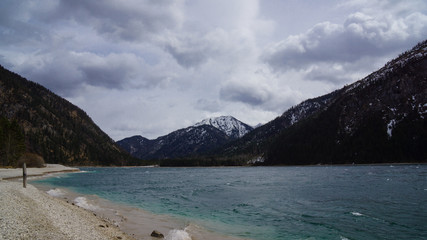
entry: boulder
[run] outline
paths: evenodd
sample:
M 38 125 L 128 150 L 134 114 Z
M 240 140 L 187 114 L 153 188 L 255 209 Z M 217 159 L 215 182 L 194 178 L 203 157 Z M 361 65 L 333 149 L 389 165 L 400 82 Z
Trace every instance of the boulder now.
M 152 237 L 159 238 L 164 238 L 164 235 L 158 231 L 156 230 L 154 230 L 151 234 Z

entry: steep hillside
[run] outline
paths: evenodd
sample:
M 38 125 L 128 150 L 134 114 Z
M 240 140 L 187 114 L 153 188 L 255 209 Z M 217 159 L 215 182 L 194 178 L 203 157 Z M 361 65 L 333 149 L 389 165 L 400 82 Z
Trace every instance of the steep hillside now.
M 10 120 L 15 120 L 21 127 L 24 132 L 27 151 L 35 152 L 43 156 L 46 162 L 51 163 L 60 163 L 70 165 L 115 165 L 136 164 L 135 160 L 128 154 L 117 147 L 113 140 L 100 129 L 90 118 L 86 113 L 66 100 L 56 95 L 47 89 L 36 83 L 27 80 L 14 73 L 11 72 L 0 66 L 0 116 Z
M 326 108 L 333 100 L 337 93 L 337 91 L 323 96 L 307 100 L 291 108 L 275 119 L 270 122 L 256 128 L 241 138 L 228 144 L 223 148 L 217 151 L 216 155 L 229 156 L 243 155 L 253 157 L 262 156 L 266 148 L 277 135 L 281 133 L 282 130 L 287 128 L 302 120 L 307 118 Z
M 358 163 L 379 162 L 426 161 L 426 152 L 422 146 L 427 146 L 425 115 L 427 111 L 426 91 L 426 42 L 422 42 L 411 50 L 404 53 L 381 69 L 365 78 L 351 85 L 317 98 L 307 100 L 285 112 L 279 117 L 268 123 L 255 129 L 240 139 L 229 143 L 223 148 L 215 151 L 215 157 L 235 159 L 244 157 L 253 162 L 268 164 L 306 164 L 329 163 Z
M 393 162 L 427 162 L 427 126 L 426 122 L 427 106 L 427 41 L 419 44 L 410 51 L 406 52 L 388 63 L 382 68 L 363 79 L 336 92 L 334 97 L 326 108 L 288 128 L 284 129 L 265 151 L 265 164 L 308 164 L 331 163 L 370 163 Z

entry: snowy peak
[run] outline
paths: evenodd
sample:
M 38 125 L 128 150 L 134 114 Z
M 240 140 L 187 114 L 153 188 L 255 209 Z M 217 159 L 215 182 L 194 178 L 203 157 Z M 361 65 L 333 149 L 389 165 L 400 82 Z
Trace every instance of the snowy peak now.
M 240 138 L 242 137 L 249 132 L 253 130 L 253 127 L 250 126 L 242 122 L 231 116 L 222 116 L 220 117 L 210 118 L 202 120 L 202 121 L 195 124 L 194 126 L 210 125 L 218 129 L 223 132 L 228 136 L 234 138 Z

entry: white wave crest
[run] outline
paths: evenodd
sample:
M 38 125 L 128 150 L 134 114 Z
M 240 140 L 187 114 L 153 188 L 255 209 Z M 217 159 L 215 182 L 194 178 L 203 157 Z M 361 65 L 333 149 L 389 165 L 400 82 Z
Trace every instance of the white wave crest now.
M 74 203 L 78 206 L 88 210 L 98 210 L 99 208 L 98 206 L 88 203 L 88 200 L 84 197 L 78 197 L 74 199 Z
M 184 230 L 172 229 L 174 230 L 169 231 L 168 235 L 165 238 L 165 240 L 192 240 L 192 239 L 188 233 Z
M 351 212 L 352 215 L 357 216 L 362 216 L 364 215 L 358 212 Z
M 51 189 L 46 192 L 49 195 L 55 197 L 60 197 L 66 194 L 60 189 L 54 188 L 56 189 Z

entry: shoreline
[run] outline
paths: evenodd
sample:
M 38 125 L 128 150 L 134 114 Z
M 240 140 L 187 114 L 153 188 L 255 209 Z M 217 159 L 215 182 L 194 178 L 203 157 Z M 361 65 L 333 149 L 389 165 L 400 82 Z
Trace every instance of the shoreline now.
M 170 215 L 152 213 L 144 209 L 137 207 L 128 205 L 125 203 L 113 202 L 107 199 L 94 195 L 79 193 L 67 188 L 60 188 L 44 183 L 31 183 L 42 192 L 46 193 L 62 201 L 74 204 L 92 213 L 98 217 L 105 220 L 119 228 L 123 232 L 136 239 L 157 240 L 155 239 L 178 240 L 251 240 L 246 238 L 238 238 L 211 231 L 188 220 Z M 149 236 L 155 230 L 163 234 L 166 238 L 158 238 Z
M 27 168 L 28 181 L 27 188 L 23 188 L 20 179 L 22 179 L 22 168 L 14 169 L 0 169 L 0 239 L 128 239 L 140 239 L 153 240 L 157 239 L 176 240 L 243 240 L 239 238 L 233 237 L 210 231 L 187 220 L 167 215 L 158 215 L 137 207 L 133 207 L 125 204 L 113 202 L 95 195 L 82 194 L 66 188 L 60 188 L 44 183 L 33 182 L 41 178 L 60 177 L 64 173 L 85 174 L 77 168 L 68 167 L 57 164 L 48 164 L 47 168 Z M 155 230 L 163 234 L 166 238 L 156 238 L 149 236 Z M 23 212 L 15 210 L 24 208 Z
M 1 218 L 0 225 L 0 239 L 101 239 L 130 239 L 134 239 L 110 223 L 77 206 L 67 203 L 59 199 L 49 196 L 30 184 L 24 189 L 19 181 L 2 180 L 0 183 L 0 214 Z
M 68 167 L 63 165 L 57 164 L 46 164 L 46 167 L 42 168 L 27 168 L 27 177 L 38 177 L 50 174 L 57 173 L 77 172 L 81 171 L 77 168 L 73 167 Z M 0 181 L 5 180 L 10 180 L 19 179 L 23 177 L 22 168 L 14 168 L 6 169 L 0 168 Z
M 22 168 L 16 168 L 14 169 L 0 169 L 0 239 L 90 239 L 114 239 L 131 240 L 135 239 L 104 219 L 96 216 L 91 212 L 62 200 L 51 196 L 31 184 L 27 184 L 25 189 L 19 179 L 22 179 Z M 27 168 L 27 176 L 30 180 L 35 178 L 48 176 L 50 174 L 59 174 L 73 172 L 80 172 L 78 168 L 67 167 L 59 164 L 47 164 L 46 168 Z

